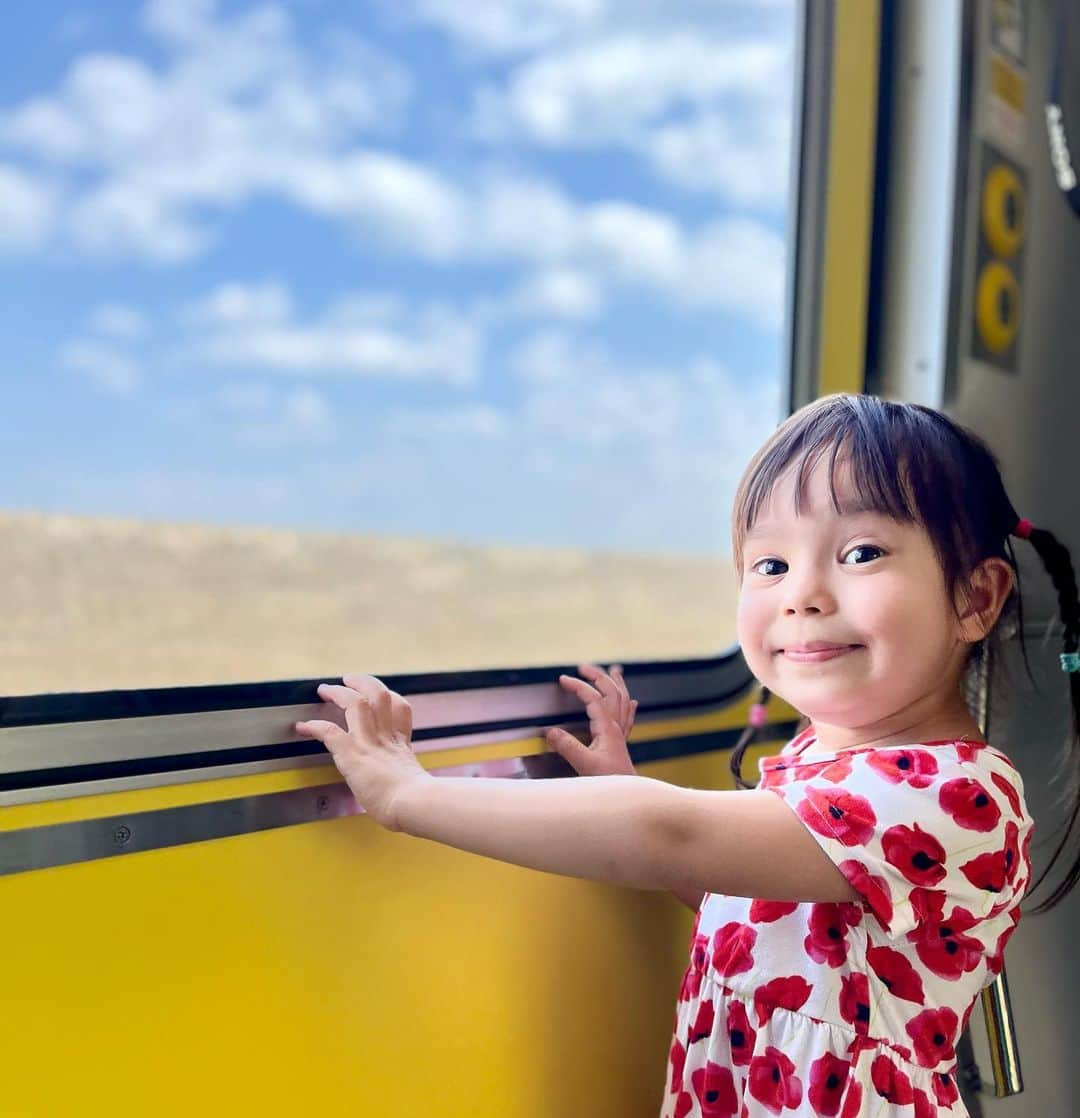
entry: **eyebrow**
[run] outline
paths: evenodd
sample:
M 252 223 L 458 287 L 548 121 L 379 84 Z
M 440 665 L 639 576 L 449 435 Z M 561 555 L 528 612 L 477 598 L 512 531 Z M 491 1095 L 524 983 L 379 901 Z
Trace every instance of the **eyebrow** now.
M 873 504 L 860 499 L 842 507 L 842 511 L 833 519 L 850 519 L 861 515 L 874 514 L 890 519 L 889 514 Z M 770 529 L 761 527 L 760 522 L 747 532 L 743 540 L 748 541 L 759 536 L 767 535 Z

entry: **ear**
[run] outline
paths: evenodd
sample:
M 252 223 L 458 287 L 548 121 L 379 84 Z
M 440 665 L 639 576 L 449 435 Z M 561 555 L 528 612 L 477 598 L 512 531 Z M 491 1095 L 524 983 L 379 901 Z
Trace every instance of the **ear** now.
M 1010 593 L 1014 582 L 1014 574 L 1009 562 L 999 557 L 990 557 L 979 564 L 972 572 L 958 604 L 958 615 L 961 639 L 971 643 L 983 639 L 993 628 Z

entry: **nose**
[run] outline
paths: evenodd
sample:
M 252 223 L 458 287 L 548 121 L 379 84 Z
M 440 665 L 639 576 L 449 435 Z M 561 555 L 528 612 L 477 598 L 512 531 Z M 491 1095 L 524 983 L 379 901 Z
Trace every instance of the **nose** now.
M 790 570 L 783 583 L 785 592 L 783 602 L 784 612 L 788 615 L 816 615 L 832 613 L 835 608 L 835 600 L 826 575 L 816 564 L 802 564 L 799 570 Z

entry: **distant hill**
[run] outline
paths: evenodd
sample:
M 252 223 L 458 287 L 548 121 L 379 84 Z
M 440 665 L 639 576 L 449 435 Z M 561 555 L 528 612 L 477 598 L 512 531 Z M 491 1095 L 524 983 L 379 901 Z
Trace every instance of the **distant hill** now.
M 582 551 L 469 546 L 452 542 L 0 512 L 0 695 L 333 676 L 349 671 L 392 672 L 690 656 L 716 651 L 734 640 L 735 583 L 729 560 L 599 554 Z

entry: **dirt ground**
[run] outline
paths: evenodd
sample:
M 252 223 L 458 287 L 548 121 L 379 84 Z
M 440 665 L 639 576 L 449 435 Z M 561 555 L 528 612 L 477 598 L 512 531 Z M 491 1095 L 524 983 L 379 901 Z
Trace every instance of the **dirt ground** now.
M 0 695 L 294 679 L 362 671 L 378 673 L 673 658 L 714 653 L 734 641 L 735 582 L 729 560 L 470 546 L 449 542 L 0 512 Z

